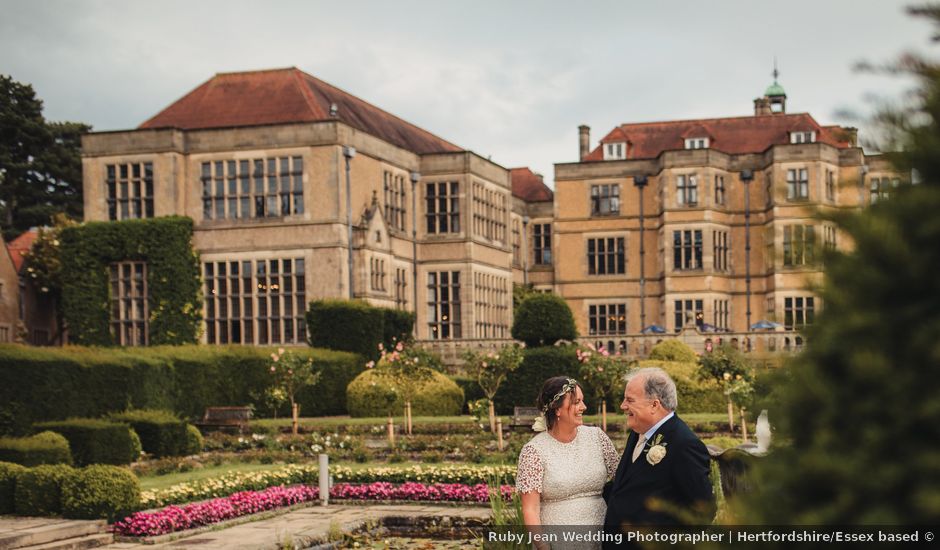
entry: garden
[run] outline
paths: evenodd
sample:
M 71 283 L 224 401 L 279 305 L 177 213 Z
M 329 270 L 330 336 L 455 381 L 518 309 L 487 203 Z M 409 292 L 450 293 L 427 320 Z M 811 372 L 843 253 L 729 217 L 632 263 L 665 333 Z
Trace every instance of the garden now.
M 532 436 L 531 426 L 514 418 L 515 407 L 531 405 L 543 379 L 561 374 L 579 378 L 592 413 L 584 422 L 602 427 L 621 448 L 628 434 L 619 406 L 624 373 L 637 366 L 661 366 L 676 379 L 682 416 L 707 443 L 724 448 L 741 443 L 741 416 L 759 384 L 743 358 L 728 348 L 701 359 L 677 341 L 665 341 L 644 361 L 633 361 L 569 342 L 574 326 L 538 322 L 548 316 L 571 319 L 564 301 L 537 295 L 519 307 L 516 326 L 518 342 L 495 349 L 464 352 L 462 367 L 445 367 L 437 357 L 409 341 L 411 317 L 358 303 L 329 302 L 312 304 L 308 317 L 313 343 L 325 346 L 302 349 L 186 346 L 44 349 L 0 345 L 0 445 L 0 514 L 108 519 L 115 534 L 133 539 L 159 536 L 316 503 L 321 499 L 319 457 L 329 456 L 329 501 L 352 503 L 429 502 L 513 508 L 515 466 L 520 449 Z M 219 406 L 244 406 L 252 418 L 224 428 L 204 424 L 203 411 Z M 326 317 L 346 338 L 317 337 Z

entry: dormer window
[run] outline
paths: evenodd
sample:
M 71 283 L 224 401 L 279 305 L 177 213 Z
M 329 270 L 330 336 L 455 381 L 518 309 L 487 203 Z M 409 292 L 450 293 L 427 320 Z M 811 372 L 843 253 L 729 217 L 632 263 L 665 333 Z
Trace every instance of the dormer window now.
M 604 160 L 621 160 L 626 159 L 626 143 L 622 142 L 618 142 L 614 143 L 608 143 L 604 144 Z
M 709 148 L 709 138 L 705 137 L 699 138 L 685 138 L 685 149 L 704 149 Z
M 816 141 L 816 131 L 803 131 L 801 132 L 790 132 L 790 144 L 815 143 Z

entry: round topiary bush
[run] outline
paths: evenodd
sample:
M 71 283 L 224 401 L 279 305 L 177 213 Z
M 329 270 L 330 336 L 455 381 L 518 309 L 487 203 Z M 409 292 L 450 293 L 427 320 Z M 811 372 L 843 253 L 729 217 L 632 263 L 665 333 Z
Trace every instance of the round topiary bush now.
M 137 477 L 125 468 L 103 465 L 93 465 L 76 471 L 62 482 L 62 512 L 65 517 L 77 519 L 107 519 L 112 522 L 125 516 L 137 509 L 140 502 L 140 485 Z
M 32 436 L 20 438 L 0 438 L 0 461 L 13 462 L 29 467 L 45 464 L 72 464 L 72 457 L 68 441 L 60 434 L 50 431 L 45 431 Z
M 185 455 L 191 455 L 199 453 L 202 451 L 204 444 L 204 439 L 201 433 L 196 426 L 187 423 L 186 430 L 186 440 L 184 452 Z
M 649 356 L 650 360 L 670 361 L 696 363 L 698 358 L 694 351 L 688 346 L 682 342 L 676 339 L 667 339 L 656 344 L 651 350 Z
M 365 370 L 347 386 L 347 405 L 351 417 L 379 417 L 386 416 L 390 410 L 399 415 L 404 408 L 404 402 L 393 378 L 379 370 Z M 412 405 L 412 415 L 417 416 L 444 416 L 459 415 L 463 406 L 464 393 L 456 383 L 440 372 L 432 371 L 431 378 L 415 383 L 415 395 Z
M 511 331 L 513 338 L 523 341 L 527 346 L 532 347 L 552 345 L 559 340 L 574 340 L 578 336 L 572 312 L 564 299 L 554 294 L 543 293 L 532 295 L 523 300 L 516 310 Z
M 74 474 L 75 469 L 68 465 L 59 464 L 55 465 L 41 465 L 19 473 L 16 478 L 14 494 L 14 502 L 15 510 L 18 515 L 32 516 L 56 515 L 61 513 L 61 487 L 65 479 Z
M 16 478 L 19 474 L 28 470 L 24 466 L 17 464 L 5 462 L 0 462 L 0 514 L 10 514 L 14 512 L 14 501 Z

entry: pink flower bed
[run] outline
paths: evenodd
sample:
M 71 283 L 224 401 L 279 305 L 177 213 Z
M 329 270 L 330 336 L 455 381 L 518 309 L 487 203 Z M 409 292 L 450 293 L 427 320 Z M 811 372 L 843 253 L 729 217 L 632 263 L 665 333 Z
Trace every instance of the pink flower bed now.
M 236 493 L 226 497 L 180 506 L 169 506 L 156 512 L 138 512 L 114 524 L 113 530 L 117 535 L 140 537 L 155 536 L 212 524 L 242 516 L 318 499 L 318 487 L 302 486 L 287 487 L 278 486 L 259 491 L 247 491 Z
M 156 512 L 138 512 L 114 524 L 112 528 L 115 534 L 133 537 L 151 537 L 213 524 L 238 517 L 309 501 L 316 500 L 320 494 L 317 487 L 301 485 L 290 487 L 273 487 L 260 491 L 244 491 L 226 497 L 180 506 L 168 506 Z M 405 483 L 400 485 L 383 482 L 375 482 L 368 484 L 335 484 L 330 491 L 330 499 L 471 502 L 487 502 L 489 497 L 487 485 Z M 503 498 L 510 499 L 514 488 L 505 484 L 499 489 Z

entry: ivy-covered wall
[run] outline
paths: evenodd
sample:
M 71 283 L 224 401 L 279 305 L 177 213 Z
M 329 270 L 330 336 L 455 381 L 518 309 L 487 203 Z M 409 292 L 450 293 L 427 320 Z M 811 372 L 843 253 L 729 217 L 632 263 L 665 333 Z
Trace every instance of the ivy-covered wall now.
M 62 307 L 71 343 L 86 345 L 115 345 L 110 331 L 109 284 L 109 264 L 122 261 L 143 261 L 147 263 L 149 322 L 149 341 L 150 345 L 196 343 L 202 316 L 201 280 L 198 257 L 192 247 L 193 221 L 189 218 L 175 216 L 115 222 L 91 222 L 78 226 L 64 228 L 61 233 L 61 259 L 63 272 Z

